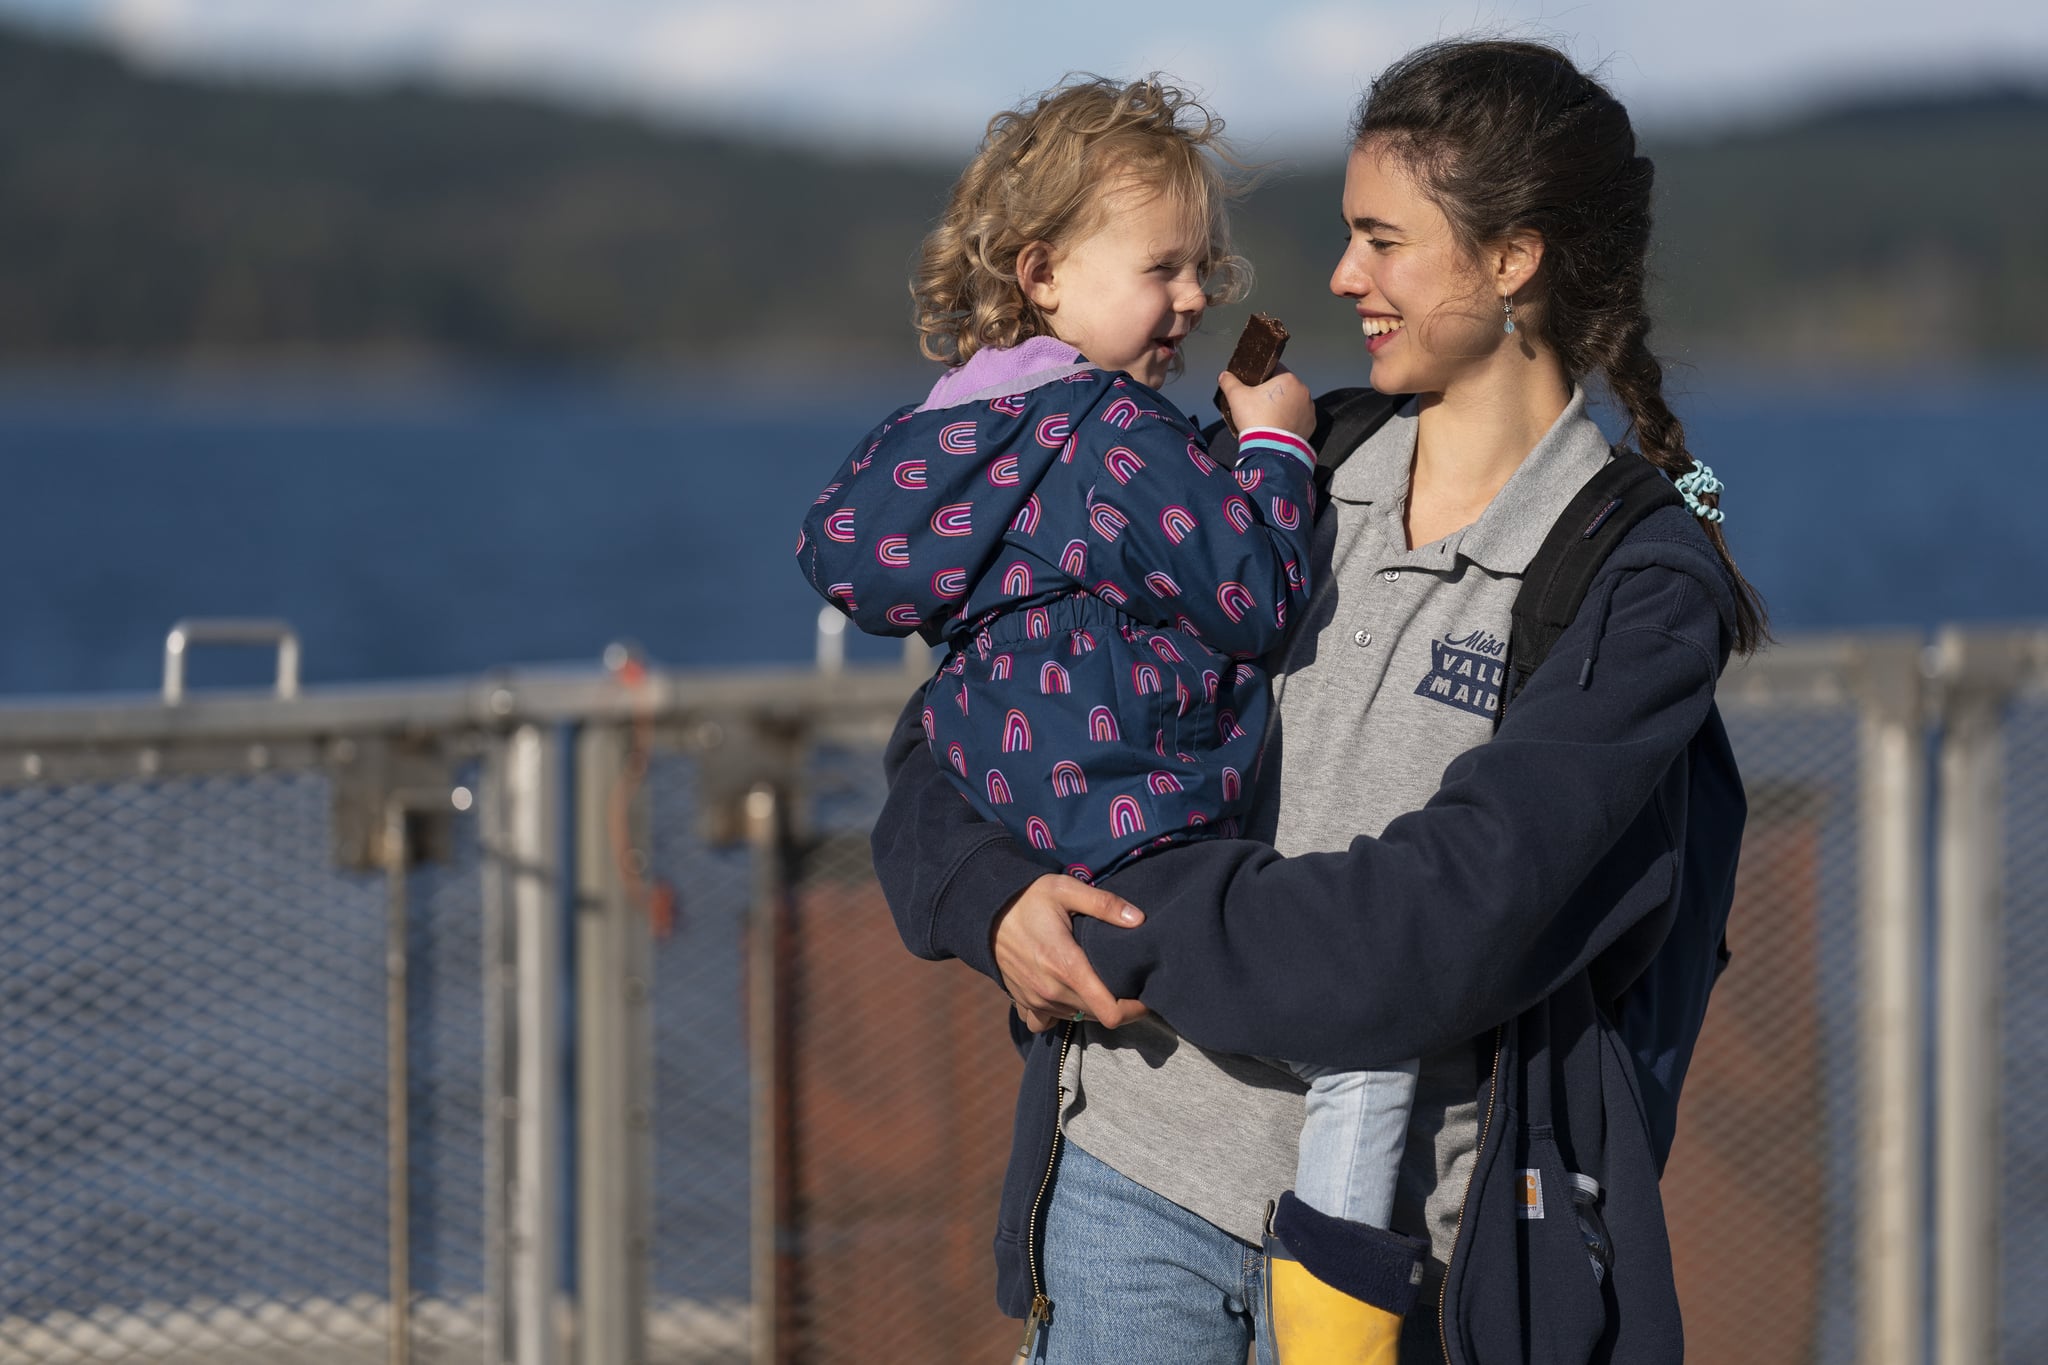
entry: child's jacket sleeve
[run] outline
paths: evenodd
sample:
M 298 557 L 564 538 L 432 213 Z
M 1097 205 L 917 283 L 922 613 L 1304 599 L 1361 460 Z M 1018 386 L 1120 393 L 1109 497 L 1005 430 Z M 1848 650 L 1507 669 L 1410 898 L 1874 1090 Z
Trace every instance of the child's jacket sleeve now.
M 1222 654 L 1245 658 L 1262 655 L 1282 641 L 1288 622 L 1308 601 L 1310 548 L 1314 511 L 1313 452 L 1304 440 L 1280 431 L 1247 436 L 1234 469 L 1219 467 L 1190 426 L 1138 407 L 1138 400 L 1121 394 L 1079 422 L 1076 465 L 1088 589 L 1150 624 L 1185 628 Z
M 1307 571 L 1313 510 L 1313 456 L 1307 444 L 1283 432 L 1244 442 L 1234 471 L 1211 459 L 1198 433 L 1167 399 L 1124 376 L 1085 368 L 1026 393 L 938 410 L 899 412 L 859 442 L 808 514 L 798 543 L 798 560 L 817 591 L 868 632 L 946 639 L 991 610 L 1022 607 L 1085 591 L 1145 625 L 1190 630 L 1217 652 L 1251 658 L 1275 646 L 1310 590 Z

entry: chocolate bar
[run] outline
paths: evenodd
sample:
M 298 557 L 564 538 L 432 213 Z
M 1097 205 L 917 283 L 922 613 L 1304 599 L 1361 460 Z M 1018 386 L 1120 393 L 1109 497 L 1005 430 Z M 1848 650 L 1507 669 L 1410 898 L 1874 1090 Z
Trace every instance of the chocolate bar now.
M 1247 385 L 1260 385 L 1271 379 L 1276 371 L 1289 334 L 1285 326 L 1275 318 L 1264 314 L 1253 314 L 1247 321 L 1226 367 L 1231 374 Z M 1213 400 L 1226 426 L 1235 435 L 1239 429 L 1220 386 Z

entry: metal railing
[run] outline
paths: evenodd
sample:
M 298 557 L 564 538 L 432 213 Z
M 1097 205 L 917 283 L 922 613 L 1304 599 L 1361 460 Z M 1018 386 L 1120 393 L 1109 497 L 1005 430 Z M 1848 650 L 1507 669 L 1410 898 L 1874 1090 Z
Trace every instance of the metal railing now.
M 651 1362 L 999 1359 L 1015 1329 L 993 1313 L 987 1247 L 1017 1069 L 993 986 L 903 953 L 867 865 L 865 833 L 883 795 L 877 755 L 924 657 L 897 668 L 851 668 L 828 646 L 820 669 L 721 675 L 652 671 L 621 650 L 603 671 L 521 671 L 447 683 L 298 689 L 295 657 L 274 693 L 32 701 L 0 707 L 0 1362 Z M 2048 631 L 1798 638 L 1729 673 L 1720 694 L 1753 808 L 1731 931 L 1736 961 L 1716 994 L 1664 1186 L 1695 1357 L 1917 1365 L 2048 1358 L 2047 1172 L 2048 937 Z M 274 623 L 183 624 L 179 641 L 292 642 Z M 904 1019 L 944 1020 L 906 1047 Z

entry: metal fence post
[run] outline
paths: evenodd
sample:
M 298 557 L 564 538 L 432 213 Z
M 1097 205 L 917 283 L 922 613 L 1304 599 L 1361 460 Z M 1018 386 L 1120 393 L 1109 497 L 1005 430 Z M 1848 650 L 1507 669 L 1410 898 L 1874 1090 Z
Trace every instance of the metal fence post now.
M 773 784 L 761 783 L 748 790 L 744 805 L 746 835 L 752 855 L 754 883 L 749 936 L 748 976 L 751 1121 L 751 1272 L 753 1307 L 752 1356 L 757 1365 L 785 1365 L 792 1345 L 783 1321 L 791 1299 L 794 1254 L 790 1210 L 792 1190 L 785 939 L 788 932 L 789 856 L 787 812 L 783 795 Z
M 645 753 L 620 725 L 587 725 L 580 733 L 576 768 L 578 1033 L 577 1046 L 579 1359 L 582 1365 L 642 1365 L 646 1358 L 652 1162 L 651 1126 L 653 1046 L 649 1005 L 652 946 L 649 908 L 633 891 L 646 888 L 650 829 L 644 789 Z
M 487 842 L 484 869 L 488 1109 L 486 1234 L 490 1359 L 497 1365 L 554 1365 L 559 1356 L 560 1094 L 558 1067 L 560 1038 L 561 780 L 562 747 L 558 732 L 552 728 L 525 723 L 493 742 L 487 761 L 482 818 Z
M 1858 1274 L 1863 1323 L 1860 1357 L 1867 1365 L 1919 1365 L 1924 1351 L 1926 1238 L 1923 1234 L 1926 1162 L 1925 1075 L 1925 840 L 1927 756 L 1922 680 L 1924 648 L 1918 635 L 1869 640 L 1860 646 L 1855 676 L 1860 703 L 1861 794 L 1862 1094 L 1863 1152 L 1860 1159 Z
M 1982 1365 L 1997 1358 L 1998 1325 L 2000 1132 L 2000 930 L 2004 844 L 2002 810 L 2003 722 L 2020 663 L 2011 636 L 1951 628 L 1942 630 L 1936 648 L 1936 676 L 1941 684 L 1940 803 L 1937 831 L 1938 981 L 1936 1145 L 1936 1354 L 1939 1365 Z

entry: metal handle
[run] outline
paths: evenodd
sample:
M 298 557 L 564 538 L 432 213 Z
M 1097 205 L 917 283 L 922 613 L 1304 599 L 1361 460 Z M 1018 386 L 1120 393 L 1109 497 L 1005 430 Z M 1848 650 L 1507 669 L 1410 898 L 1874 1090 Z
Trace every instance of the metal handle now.
M 200 644 L 274 645 L 277 653 L 275 692 L 279 699 L 295 699 L 299 690 L 300 642 L 295 629 L 284 620 L 213 618 L 182 620 L 173 625 L 166 639 L 163 687 L 163 700 L 166 705 L 180 705 L 185 695 L 185 659 L 192 646 Z

